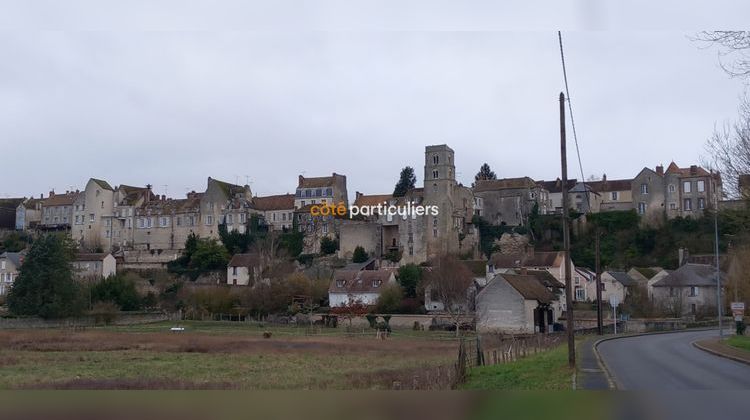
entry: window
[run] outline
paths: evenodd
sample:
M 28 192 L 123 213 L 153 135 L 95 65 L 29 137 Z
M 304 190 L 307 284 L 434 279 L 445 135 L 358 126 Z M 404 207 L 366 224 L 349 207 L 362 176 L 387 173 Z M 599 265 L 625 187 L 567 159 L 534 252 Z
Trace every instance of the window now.
M 582 287 L 577 287 L 575 290 L 575 300 L 580 301 L 584 301 L 585 299 L 585 289 L 581 288 Z
M 89 222 L 93 223 L 95 220 L 95 215 L 93 214 L 89 214 Z
M 694 286 L 691 286 L 689 296 L 694 297 L 698 296 L 699 292 L 699 291 L 698 287 Z
M 286 213 L 282 213 L 282 221 L 286 221 Z M 275 219 L 275 213 L 274 215 L 274 221 Z
M 182 218 L 178 216 L 175 221 L 176 225 L 177 226 L 181 226 Z
M 439 156 L 437 155 L 433 155 L 433 164 L 439 164 Z
M 237 275 L 237 267 L 232 267 L 232 271 L 233 275 Z
M 110 230 L 106 230 L 105 235 L 105 237 L 109 238 L 111 235 Z
M 698 209 L 699 209 L 703 210 L 705 207 L 705 199 L 703 198 L 698 198 Z
M 247 214 L 243 213 L 241 214 L 240 215 L 240 223 L 245 224 L 246 222 L 246 215 Z
M 166 227 L 168 224 L 168 218 L 166 217 L 161 217 L 160 220 L 160 226 L 162 227 Z
M 317 197 L 321 197 L 322 195 L 322 189 L 316 189 L 315 194 Z
M 206 215 L 205 218 L 205 225 L 212 225 L 213 223 L 213 216 L 211 215 Z
M 688 199 L 684 199 L 683 206 L 683 210 L 686 211 L 691 211 L 692 209 L 692 204 L 691 199 L 687 198 Z
M 674 184 L 670 184 L 668 187 L 668 192 L 670 193 L 674 193 L 676 190 L 676 188 Z
M 233 216 L 232 214 L 228 214 L 226 217 L 226 224 L 233 224 Z
M 312 195 L 312 190 L 309 190 L 309 189 L 305 191 L 305 196 L 307 197 L 311 197 Z
M 153 222 L 151 217 L 147 217 L 146 220 L 146 227 L 151 228 L 153 223 Z
M 104 208 L 104 201 L 102 201 L 101 204 L 101 208 Z
M 580 284 L 580 278 L 579 276 L 575 276 L 575 283 L 576 285 Z
M 305 206 L 305 202 L 303 199 L 301 202 L 301 206 L 304 207 Z
M 326 195 L 328 196 L 332 196 L 332 188 L 327 188 L 326 191 Z
M 642 194 L 648 194 L 648 184 L 644 183 L 640 186 L 641 195 Z
M 433 178 L 436 179 L 439 177 L 439 172 L 437 170 L 433 170 Z
M 536 196 L 535 192 L 529 192 L 529 198 L 531 199 L 535 199 L 536 197 Z
M 377 288 L 382 284 L 382 280 L 378 280 L 380 279 L 376 280 L 372 280 L 374 281 L 372 283 L 373 287 Z
M 670 203 L 669 206 L 670 210 L 675 210 L 676 208 L 676 203 Z
M 326 223 L 324 223 L 322 227 L 322 230 L 323 234 L 327 234 L 328 232 L 328 224 Z
M 344 287 L 345 283 L 345 281 L 343 280 L 338 280 L 336 281 L 336 285 L 339 289 L 340 288 Z
M 618 199 L 618 193 L 617 191 L 613 191 L 612 193 L 611 191 L 611 200 L 613 201 L 617 201 Z
M 642 202 L 639 202 L 638 205 L 638 213 L 641 214 L 645 214 L 646 210 L 646 203 Z
M 143 218 L 139 218 L 138 220 L 139 226 L 137 227 L 141 228 L 144 228 L 145 226 L 145 222 Z
M 676 295 L 676 289 L 674 287 L 670 287 L 669 290 L 669 296 L 671 297 L 675 297 Z
M 5 268 L 6 270 L 6 261 L 2 261 L 1 263 L 0 261 L 0 268 L 4 270 Z
M 413 250 L 414 252 L 413 246 L 409 246 L 409 255 L 412 256 L 413 256 Z
M 438 236 L 438 231 L 437 229 L 433 229 L 433 237 L 437 238 Z
M 683 192 L 686 193 L 690 193 L 691 191 L 691 183 L 690 181 L 687 181 L 683 182 Z
M 701 180 L 697 181 L 697 191 L 700 192 L 704 192 L 705 190 L 705 181 Z

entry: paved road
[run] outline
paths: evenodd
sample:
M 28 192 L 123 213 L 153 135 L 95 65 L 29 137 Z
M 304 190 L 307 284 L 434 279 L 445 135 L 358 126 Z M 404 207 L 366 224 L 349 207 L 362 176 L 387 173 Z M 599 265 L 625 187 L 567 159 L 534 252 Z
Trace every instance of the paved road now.
M 599 345 L 598 350 L 614 379 L 618 389 L 637 390 L 657 390 L 661 391 L 680 390 L 745 390 L 750 389 L 750 366 L 710 354 L 691 346 L 694 341 L 718 336 L 718 330 L 713 331 L 697 331 L 650 335 L 604 341 Z

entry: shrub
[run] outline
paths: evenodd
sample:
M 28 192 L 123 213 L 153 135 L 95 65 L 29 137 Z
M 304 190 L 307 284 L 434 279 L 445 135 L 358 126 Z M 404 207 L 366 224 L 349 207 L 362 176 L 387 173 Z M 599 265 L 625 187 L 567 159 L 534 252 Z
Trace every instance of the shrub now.
M 376 311 L 384 314 L 395 313 L 399 311 L 403 297 L 403 289 L 398 284 L 390 284 L 384 286 L 381 292 L 376 305 Z
M 92 287 L 91 292 L 91 296 L 92 302 L 111 302 L 117 305 L 121 310 L 126 311 L 139 310 L 142 306 L 142 301 L 135 287 L 135 282 L 131 279 L 126 278 L 123 274 L 118 274 L 107 278 Z
M 339 249 L 339 244 L 338 240 L 327 237 L 323 237 L 320 242 L 320 250 L 323 255 L 328 255 L 333 254 Z
M 366 262 L 369 258 L 368 254 L 367 253 L 362 246 L 357 246 L 354 251 L 353 253 L 352 262 L 355 263 L 361 263 Z

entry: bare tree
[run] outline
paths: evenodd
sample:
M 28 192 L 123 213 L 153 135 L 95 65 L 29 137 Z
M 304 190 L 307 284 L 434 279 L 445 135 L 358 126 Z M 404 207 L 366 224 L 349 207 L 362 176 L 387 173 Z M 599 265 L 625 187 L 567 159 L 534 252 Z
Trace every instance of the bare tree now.
M 703 31 L 692 37 L 692 40 L 702 43 L 708 46 L 718 46 L 718 60 L 721 67 L 726 73 L 733 77 L 745 77 L 750 76 L 750 31 Z
M 714 132 L 705 145 L 705 151 L 707 155 L 704 159 L 707 166 L 717 169 L 722 173 L 722 181 L 725 187 L 723 189 L 728 196 L 734 198 L 740 196 L 738 182 L 740 175 L 750 174 L 750 97 L 746 94 L 742 99 L 738 111 L 738 119 L 732 123 L 726 123 L 721 127 L 715 127 Z
M 444 310 L 450 317 L 456 329 L 456 336 L 460 336 L 460 331 L 461 319 L 468 313 L 470 308 L 469 295 L 469 289 L 473 281 L 473 276 L 470 270 L 460 261 L 452 256 L 442 256 L 432 261 L 432 268 L 426 272 L 425 280 L 430 294 L 443 304 Z

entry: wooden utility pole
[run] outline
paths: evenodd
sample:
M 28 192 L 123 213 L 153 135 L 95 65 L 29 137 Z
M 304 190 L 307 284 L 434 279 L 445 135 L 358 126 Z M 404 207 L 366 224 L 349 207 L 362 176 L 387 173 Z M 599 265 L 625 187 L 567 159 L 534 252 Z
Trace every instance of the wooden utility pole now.
M 567 188 L 567 165 L 566 142 L 565 98 L 565 94 L 561 92 L 559 97 L 560 117 L 561 164 L 562 168 L 563 224 L 564 258 L 565 285 L 566 295 L 566 324 L 568 347 L 568 360 L 570 368 L 575 368 L 575 351 L 572 288 L 571 275 L 569 209 L 569 198 Z
M 596 290 L 597 312 L 597 321 L 598 335 L 603 335 L 603 315 L 601 293 L 602 290 L 601 285 L 600 251 L 600 238 L 601 234 L 598 226 L 596 229 L 595 250 L 595 264 Z

